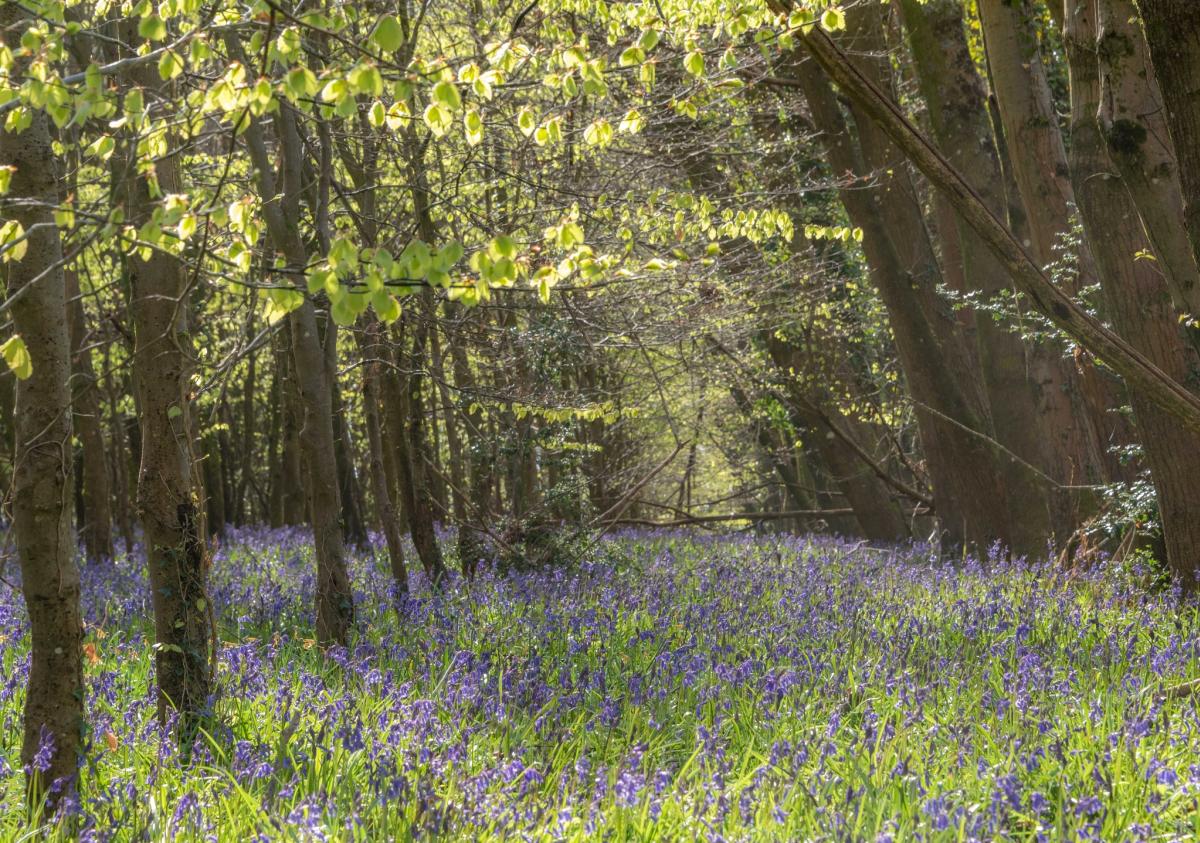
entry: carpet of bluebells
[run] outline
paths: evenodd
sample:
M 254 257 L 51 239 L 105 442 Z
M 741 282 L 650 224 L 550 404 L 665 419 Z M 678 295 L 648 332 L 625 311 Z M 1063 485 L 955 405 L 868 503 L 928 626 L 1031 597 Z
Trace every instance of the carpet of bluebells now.
M 214 556 L 212 596 L 220 623 L 219 695 L 212 729 L 200 737 L 188 765 L 155 722 L 146 582 L 137 563 L 85 568 L 86 668 L 90 730 L 79 799 L 62 806 L 58 829 L 88 840 L 868 840 L 1168 840 L 1200 837 L 1200 697 L 1183 684 L 1200 674 L 1198 611 L 1168 590 L 1144 594 L 1131 573 L 1108 568 L 1069 577 L 1019 564 L 936 565 L 922 547 L 878 550 L 826 538 L 631 533 L 609 537 L 570 569 L 482 577 L 469 588 L 459 581 L 434 596 L 420 579 L 398 611 L 389 594 L 386 559 L 359 553 L 351 565 L 358 604 L 358 637 L 348 649 L 321 650 L 310 637 L 314 562 L 305 532 L 248 530 L 229 535 Z M 0 583 L 0 840 L 33 837 L 22 825 L 19 720 L 28 661 L 28 634 L 19 596 Z

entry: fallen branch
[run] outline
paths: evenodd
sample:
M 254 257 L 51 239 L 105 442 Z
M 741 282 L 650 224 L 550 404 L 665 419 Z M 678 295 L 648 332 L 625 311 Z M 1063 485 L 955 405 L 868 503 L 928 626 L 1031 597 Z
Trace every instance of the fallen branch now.
M 755 512 L 718 515 L 692 515 L 672 521 L 658 521 L 647 519 L 619 519 L 612 523 L 622 525 L 660 527 L 673 527 L 744 520 L 753 521 L 779 520 L 789 518 L 808 518 L 831 517 L 850 515 L 854 513 L 853 508 L 837 508 L 835 509 L 795 510 L 768 512 Z

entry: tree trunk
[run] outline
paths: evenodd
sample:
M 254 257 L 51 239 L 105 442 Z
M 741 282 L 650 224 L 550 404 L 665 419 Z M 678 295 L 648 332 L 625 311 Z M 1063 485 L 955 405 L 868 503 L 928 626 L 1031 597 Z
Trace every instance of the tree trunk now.
M 467 434 L 466 444 L 467 460 L 466 472 L 470 479 L 470 488 L 464 505 L 465 517 L 459 524 L 457 551 L 463 575 L 469 579 L 475 576 L 478 565 L 486 553 L 481 527 L 490 521 L 492 512 L 490 490 L 493 467 L 482 411 L 479 406 L 474 375 L 470 367 L 466 348 L 464 331 L 454 338 L 450 350 L 455 386 L 467 408 L 464 417 Z M 467 312 L 461 312 L 459 326 L 464 327 L 470 317 Z
M 281 190 L 277 189 L 274 169 L 259 119 L 249 119 L 244 133 L 263 205 L 263 214 L 272 244 L 284 257 L 287 277 L 304 296 L 302 304 L 287 315 L 295 373 L 304 418 L 299 436 L 306 472 L 308 506 L 317 558 L 316 633 L 320 642 L 347 644 L 354 621 L 353 595 L 345 562 L 333 421 L 332 393 L 316 308 L 304 287 L 309 258 L 300 230 L 303 160 L 296 115 L 290 106 L 283 103 L 273 119 L 281 156 Z M 240 53 L 240 46 L 232 34 L 225 39 L 232 52 Z M 334 342 L 336 333 L 329 330 L 327 339 Z
M 160 720 L 166 723 L 171 707 L 180 712 L 180 742 L 187 754 L 213 690 L 213 614 L 207 591 L 208 561 L 199 510 L 194 499 L 188 313 L 185 275 L 181 261 L 165 251 L 153 250 L 148 257 L 139 251 L 126 256 L 126 266 L 131 288 L 129 311 L 134 328 L 134 380 L 138 403 L 141 445 L 137 492 L 138 511 L 143 528 L 155 620 L 155 662 L 159 693 L 158 706 Z M 157 206 L 155 196 L 184 193 L 176 150 L 155 161 L 152 171 L 142 171 L 136 159 L 135 139 L 129 138 L 123 179 L 119 170 L 117 187 L 128 223 L 137 228 L 149 221 Z M 174 97 L 173 85 L 163 82 L 154 66 L 138 65 L 127 71 L 126 82 L 151 90 L 168 101 Z M 122 26 L 129 43 L 137 43 L 135 25 Z
M 901 4 L 918 80 L 935 137 L 949 160 L 961 171 L 994 214 L 1004 215 L 1006 199 L 1003 177 L 994 143 L 984 87 L 969 51 L 964 31 L 961 0 L 904 0 Z M 1027 350 L 1008 320 L 998 321 L 985 311 L 976 316 L 981 363 L 998 441 L 1023 461 L 1052 476 L 1054 459 L 1046 451 L 1054 435 L 1039 412 L 1029 372 Z M 1005 486 L 1009 493 L 1015 551 L 1028 554 L 1044 552 L 1052 531 L 1049 506 L 1052 490 L 1047 482 L 1020 462 L 1002 455 Z M 991 300 L 1013 291 L 1007 271 L 963 219 L 951 210 L 955 228 L 944 233 L 960 241 L 966 283 Z
M 1094 0 L 1068 0 L 1064 40 L 1070 68 L 1072 174 L 1086 233 L 1093 245 L 1108 311 L 1120 333 L 1170 376 L 1182 383 L 1196 383 L 1200 370 L 1200 359 L 1185 339 L 1162 274 L 1152 262 L 1136 257 L 1150 249 L 1133 201 L 1108 158 L 1106 145 L 1098 117 L 1101 95 L 1096 36 L 1098 30 Z M 1195 589 L 1200 556 L 1200 433 L 1188 430 L 1166 412 L 1135 393 L 1133 400 L 1134 412 L 1158 500 L 1169 565 L 1187 590 Z
M 370 550 L 370 544 L 365 518 L 362 491 L 355 468 L 349 430 L 340 389 L 335 382 L 332 387 L 332 397 L 335 450 L 337 461 L 339 492 L 342 506 L 342 521 L 346 539 L 361 551 Z M 331 375 L 336 379 L 336 368 L 331 365 Z M 334 342 L 331 336 L 326 340 L 327 344 Z
M 1193 0 L 1138 0 L 1155 75 L 1161 89 L 1166 121 L 1178 160 L 1178 171 L 1182 192 L 1184 218 L 1195 262 L 1200 265 L 1200 15 Z
M 282 523 L 290 526 L 305 524 L 308 520 L 306 497 L 307 481 L 304 469 L 300 432 L 303 422 L 303 408 L 297 384 L 295 360 L 292 351 L 292 330 L 289 322 L 283 327 L 284 342 L 281 358 L 283 428 L 282 443 Z
M 446 571 L 434 529 L 434 517 L 427 479 L 427 446 L 424 431 L 425 422 L 422 395 L 422 366 L 425 355 L 423 335 L 426 327 L 418 314 L 413 327 L 412 350 L 405 355 L 403 339 L 395 345 L 405 362 L 406 375 L 403 387 L 394 371 L 384 377 L 385 398 L 389 409 L 391 430 L 398 432 L 396 461 L 404 509 L 407 513 L 412 541 L 427 578 L 434 587 L 439 586 L 443 581 Z
M 130 502 L 134 496 L 129 468 L 132 461 L 124 419 L 118 408 L 118 392 L 114 374 L 109 364 L 110 357 L 107 344 L 104 353 L 105 390 L 107 399 L 109 417 L 113 489 L 116 502 L 116 516 L 127 560 L 131 557 L 134 540 L 133 529 L 133 515 Z
M 46 113 L 33 109 L 31 125 L 18 135 L 0 129 L 0 165 L 12 168 L 9 198 L 0 205 L 4 218 L 18 222 L 26 232 L 24 257 L 7 263 L 5 285 L 15 332 L 24 341 L 33 371 L 16 385 L 14 427 L 13 527 L 31 633 L 31 660 L 26 688 L 21 762 L 29 772 L 26 789 L 30 807 L 36 810 L 46 797 L 50 811 L 74 784 L 79 765 L 80 741 L 85 732 L 79 573 L 75 563 L 68 490 L 71 484 L 70 445 L 71 440 L 70 361 L 62 246 L 52 210 L 59 204 L 57 169 Z M 17 3 L 0 7 L 0 39 L 14 49 L 32 20 Z M 48 757 L 35 761 L 43 744 L 49 745 Z M 10 71 L 21 75 L 21 64 Z
M 84 518 L 80 526 L 84 541 L 85 555 L 90 563 L 110 561 L 113 556 L 111 493 L 101 415 L 98 384 L 91 357 L 90 342 L 82 299 L 75 270 L 69 269 L 65 272 L 67 303 L 67 320 L 72 352 L 72 399 L 74 428 L 82 449 L 83 506 Z
M 1131 392 L 1140 391 L 1146 399 L 1172 414 L 1190 429 L 1200 430 L 1200 398 L 1165 373 L 1056 286 L 1004 224 L 977 198 L 964 179 L 911 123 L 889 95 L 852 70 L 848 58 L 832 39 L 818 27 L 799 34 L 798 39 L 833 81 L 878 124 L 939 191 L 943 191 L 958 211 L 1003 261 L 1019 291 L 1027 296 L 1032 307 L 1124 378 Z
M 380 407 L 381 407 L 383 370 L 387 356 L 382 325 L 372 312 L 367 312 L 360 317 L 361 329 L 355 334 L 362 355 L 363 401 L 370 459 L 369 472 L 376 513 L 385 536 L 389 557 L 390 568 L 397 593 L 408 594 L 407 570 L 405 564 L 401 528 L 392 501 L 384 459 L 385 452 Z
M 1074 201 L 1065 150 L 1037 40 L 1029 17 L 1028 0 L 980 0 L 978 8 L 987 50 L 988 67 L 1015 179 L 1027 220 L 1029 241 L 1025 246 L 1043 269 L 1059 259 L 1058 249 L 1071 233 L 1071 206 Z M 1038 344 L 1031 357 L 1043 428 L 1054 433 L 1050 453 L 1055 462 L 1054 479 L 1061 485 L 1087 485 L 1106 480 L 1100 432 L 1104 427 L 1087 408 L 1082 377 L 1052 344 Z M 1061 534 L 1070 532 L 1095 505 L 1094 495 L 1065 493 L 1052 499 L 1054 522 Z M 1066 290 L 1072 295 L 1095 280 L 1094 263 L 1085 243 L 1079 244 L 1080 279 Z
M 257 415 L 255 405 L 257 382 L 257 349 L 251 349 L 248 354 L 246 375 L 243 382 L 241 406 L 241 434 L 239 467 L 232 505 L 233 520 L 240 525 L 254 522 L 253 505 L 249 497 L 255 463 L 255 447 Z M 255 308 L 249 307 L 247 316 L 246 337 L 253 337 Z
M 1145 226 L 1146 233 L 1172 295 L 1176 311 L 1194 321 L 1200 318 L 1200 275 L 1188 236 L 1177 158 L 1165 118 L 1162 96 L 1142 31 L 1138 25 L 1137 13 L 1131 0 L 1098 0 L 1098 52 L 1103 89 L 1099 117 L 1111 158 Z M 1200 335 L 1193 329 L 1190 340 L 1200 348 Z
M 970 384 L 964 384 L 952 374 L 944 361 L 954 350 L 943 345 L 930 320 L 952 317 L 928 312 L 930 290 L 920 291 L 920 285 L 932 284 L 935 266 L 906 264 L 897 251 L 885 219 L 890 213 L 911 214 L 913 205 L 896 189 L 886 192 L 866 181 L 870 172 L 854 146 L 828 82 L 810 61 L 797 65 L 797 77 L 836 174 L 863 180 L 838 191 L 852 224 L 864 231 L 863 245 L 872 279 L 876 284 L 888 314 L 902 368 L 917 407 L 918 424 L 932 482 L 935 506 L 950 545 L 972 544 L 981 549 L 998 540 L 1011 547 L 1005 491 L 987 434 L 988 422 L 982 418 Z M 871 126 L 869 120 L 862 116 L 856 123 L 860 129 Z M 892 169 L 898 162 L 877 161 Z

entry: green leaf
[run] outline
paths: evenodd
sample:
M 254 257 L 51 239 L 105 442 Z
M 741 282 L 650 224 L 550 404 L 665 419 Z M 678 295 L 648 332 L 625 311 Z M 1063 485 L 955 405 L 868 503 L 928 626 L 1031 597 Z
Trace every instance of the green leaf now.
M 0 227 L 0 249 L 4 250 L 0 254 L 0 258 L 5 263 L 21 261 L 27 251 L 28 241 L 25 237 L 25 231 L 22 225 L 17 220 L 9 220 Z
M 703 75 L 705 71 L 705 60 L 703 55 L 699 50 L 695 50 L 688 53 L 684 61 L 685 70 L 691 75 L 695 77 L 699 77 Z
M 158 70 L 160 77 L 164 80 L 171 80 L 184 71 L 184 64 L 182 59 L 178 54 L 170 50 L 166 50 L 163 54 L 158 63 Z
M 9 165 L 7 166 L 0 166 L 0 195 L 4 195 L 8 193 L 10 187 L 12 175 L 16 171 L 16 167 Z
M 400 48 L 404 41 L 403 30 L 401 25 L 394 15 L 385 15 L 379 19 L 372 34 L 371 39 L 379 50 L 389 53 L 393 52 Z
M 469 145 L 475 146 L 481 143 L 483 138 L 483 121 L 478 111 L 473 108 L 465 112 L 464 117 L 464 126 L 466 138 Z
M 378 291 L 372 295 L 371 301 L 372 307 L 383 322 L 389 324 L 396 321 L 401 316 L 401 307 L 399 301 L 393 296 L 384 291 Z
M 376 100 L 371 107 L 368 113 L 368 120 L 371 125 L 376 128 L 382 127 L 385 124 L 387 113 L 382 101 Z
M 368 64 L 359 64 L 353 68 L 346 79 L 355 93 L 375 97 L 382 96 L 384 88 L 382 76 L 374 65 Z
M 462 106 L 461 97 L 455 84 L 447 80 L 442 80 L 435 84 L 432 91 L 432 95 L 435 101 L 451 111 L 458 111 Z
M 517 120 L 519 130 L 528 138 L 537 129 L 537 118 L 533 111 L 526 107 L 520 110 Z
M 166 24 L 161 18 L 156 15 L 150 15 L 139 20 L 138 29 L 139 35 L 143 38 L 150 41 L 156 41 L 163 40 L 167 34 L 167 29 Z
M 660 42 L 660 33 L 656 30 L 650 29 L 644 31 L 639 38 L 638 45 L 643 51 L 648 52 L 654 48 Z
M 436 138 L 444 136 L 450 127 L 453 119 L 452 114 L 448 109 L 435 102 L 429 104 L 426 108 L 423 115 L 424 121 Z
M 619 65 L 622 67 L 628 67 L 640 64 L 645 61 L 645 51 L 640 47 L 635 46 L 628 48 L 622 52 L 619 58 Z
M 821 16 L 821 26 L 828 31 L 837 31 L 845 28 L 845 13 L 839 8 L 835 7 L 826 9 Z
M 23 339 L 18 335 L 13 335 L 0 348 L 0 352 L 9 368 L 19 380 L 26 380 L 32 375 L 32 361 Z
M 457 240 L 453 240 L 442 246 L 434 257 L 432 262 L 435 269 L 445 272 L 455 265 L 462 257 L 464 253 L 464 249 L 461 243 Z
M 582 228 L 577 223 L 571 222 L 560 227 L 557 238 L 557 244 L 560 248 L 569 249 L 576 245 L 580 245 L 584 243 L 584 233 Z
M 315 75 L 309 68 L 300 66 L 292 69 L 285 78 L 285 87 L 291 99 L 296 100 L 313 96 L 320 88 L 320 84 Z
M 516 257 L 517 251 L 517 246 L 515 240 L 511 237 L 507 235 L 500 235 L 493 239 L 489 245 L 488 250 L 489 255 L 494 259 L 507 258 L 511 259 Z
M 305 298 L 299 291 L 289 288 L 273 288 L 266 291 L 267 305 L 264 315 L 269 324 L 273 324 L 303 304 Z
M 607 146 L 612 140 L 613 136 L 613 130 L 611 124 L 604 118 L 600 118 L 589 125 L 584 132 L 584 138 L 586 143 L 603 147 Z

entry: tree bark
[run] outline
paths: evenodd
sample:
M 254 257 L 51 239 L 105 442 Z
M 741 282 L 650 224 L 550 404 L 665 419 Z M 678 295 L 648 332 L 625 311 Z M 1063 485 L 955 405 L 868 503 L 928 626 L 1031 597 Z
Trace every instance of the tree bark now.
M 1086 234 L 1092 243 L 1109 314 L 1122 334 L 1160 368 L 1181 383 L 1196 383 L 1200 370 L 1200 359 L 1185 339 L 1162 274 L 1152 262 L 1137 257 L 1150 247 L 1133 201 L 1109 159 L 1099 118 L 1101 91 L 1097 38 L 1098 27 L 1095 0 L 1067 0 L 1064 42 L 1069 63 L 1071 106 L 1071 168 Z M 1200 434 L 1181 425 L 1176 419 L 1135 392 L 1132 404 L 1153 483 L 1157 494 L 1168 563 L 1186 589 L 1195 589 L 1200 553 Z M 1111 39 L 1101 44 L 1111 48 Z
M 425 424 L 422 390 L 422 372 L 420 368 L 425 358 L 423 326 L 419 314 L 413 327 L 412 350 L 405 353 L 403 338 L 394 344 L 405 363 L 404 385 L 394 370 L 384 376 L 385 399 L 389 409 L 391 430 L 398 432 L 396 461 L 403 505 L 408 516 L 411 539 L 429 582 L 437 588 L 444 579 L 446 571 L 434 529 L 434 517 L 427 479 Z
M 31 633 L 31 658 L 25 698 L 21 760 L 30 773 L 26 781 L 29 806 L 36 810 L 46 797 L 50 811 L 74 784 L 85 726 L 79 572 L 75 563 L 69 492 L 71 481 L 71 402 L 67 386 L 70 373 L 70 343 L 65 319 L 66 305 L 62 244 L 52 211 L 58 204 L 57 167 L 46 114 L 34 109 L 31 125 L 18 135 L 0 129 L 0 165 L 12 168 L 9 196 L 0 205 L 4 218 L 17 221 L 26 232 L 24 257 L 7 262 L 5 284 L 15 331 L 22 339 L 32 362 L 31 376 L 17 383 L 14 418 L 15 449 L 12 512 L 15 542 Z M 32 20 L 17 3 L 0 7 L 0 39 L 14 49 Z M 44 742 L 49 748 L 48 758 L 34 763 Z M 24 72 L 20 62 L 11 72 Z
M 1193 0 L 1138 0 L 1155 75 L 1161 89 L 1166 121 L 1178 160 L 1178 170 L 1182 191 L 1184 219 L 1195 262 L 1200 265 L 1200 16 Z
M 819 28 L 800 33 L 799 39 L 834 82 L 867 112 L 934 185 L 946 194 L 959 212 L 1003 261 L 1019 290 L 1027 296 L 1033 307 L 1124 378 L 1131 391 L 1141 391 L 1147 399 L 1168 411 L 1191 429 L 1200 430 L 1200 399 L 1080 306 L 1051 281 L 1002 222 L 980 201 L 963 178 L 912 125 L 890 97 L 855 70 L 839 47 Z
M 393 505 L 384 459 L 384 446 L 381 413 L 383 370 L 388 359 L 383 327 L 373 313 L 369 312 L 360 317 L 361 329 L 356 335 L 362 356 L 363 399 L 370 460 L 369 471 L 376 512 L 385 537 L 393 581 L 398 594 L 408 594 L 408 582 L 400 524 Z
M 962 384 L 948 368 L 944 360 L 954 350 L 943 345 L 930 319 L 953 318 L 929 312 L 929 291 L 921 293 L 918 285 L 935 283 L 928 274 L 936 270 L 926 262 L 919 266 L 905 262 L 897 250 L 884 217 L 911 212 L 912 205 L 902 196 L 881 195 L 883 191 L 865 181 L 871 172 L 852 141 L 831 88 L 818 69 L 808 61 L 796 64 L 796 76 L 836 175 L 847 174 L 858 182 L 838 191 L 852 224 L 864 231 L 863 246 L 871 275 L 887 310 L 902 368 L 914 400 L 923 448 L 927 458 L 937 512 L 950 545 L 969 543 L 983 549 L 998 540 L 1011 547 L 1005 491 L 988 438 L 988 422 L 982 418 L 970 384 Z M 864 113 L 856 122 L 860 129 L 872 126 Z M 899 162 L 882 159 L 875 165 L 894 168 Z M 878 151 L 883 152 L 882 142 L 875 140 Z
M 346 539 L 361 551 L 369 550 L 370 544 L 365 517 L 361 486 L 354 465 L 353 448 L 340 389 L 335 382 L 332 386 L 332 397 L 335 450 L 337 461 L 339 490 L 342 508 L 342 522 Z M 336 367 L 330 366 L 331 378 L 336 379 Z M 326 339 L 327 349 L 333 341 L 331 337 Z
M 1111 158 L 1144 224 L 1147 236 L 1166 279 L 1177 312 L 1195 323 L 1200 317 L 1200 275 L 1188 236 L 1178 162 L 1166 120 L 1161 92 L 1143 33 L 1138 24 L 1137 12 L 1131 0 L 1098 0 L 1098 52 L 1103 93 L 1100 102 L 1099 117 Z M 1200 348 L 1200 333 L 1191 330 L 1191 342 Z

